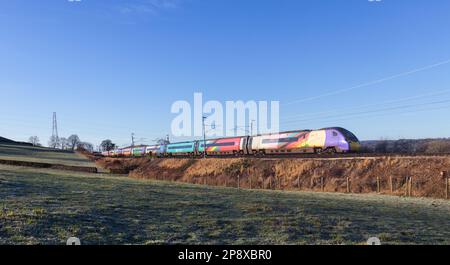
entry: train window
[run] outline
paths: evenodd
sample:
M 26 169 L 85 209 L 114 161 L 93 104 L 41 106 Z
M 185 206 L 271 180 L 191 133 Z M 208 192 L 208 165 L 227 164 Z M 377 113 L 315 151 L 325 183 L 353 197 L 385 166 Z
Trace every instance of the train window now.
M 347 130 L 342 128 L 337 129 L 343 134 L 346 139 L 352 141 L 357 142 L 359 141 L 357 137 L 354 134 Z
M 333 130 L 332 134 L 335 138 L 336 137 L 339 135 L 334 131 Z
M 186 145 L 182 146 L 170 146 L 167 148 L 171 150 L 176 149 L 183 149 L 192 148 L 192 145 Z
M 236 145 L 236 142 L 224 142 L 222 143 L 216 143 L 206 144 L 207 147 L 211 147 L 224 146 L 232 146 Z M 203 149 L 204 145 L 205 144 L 200 144 L 200 148 L 201 146 Z
M 286 138 L 270 139 L 264 139 L 262 140 L 262 144 L 277 143 L 281 143 L 294 142 L 298 141 L 299 138 L 297 137 L 288 137 Z
M 279 142 L 294 142 L 298 141 L 298 137 L 290 137 L 288 138 L 283 138 L 279 139 Z

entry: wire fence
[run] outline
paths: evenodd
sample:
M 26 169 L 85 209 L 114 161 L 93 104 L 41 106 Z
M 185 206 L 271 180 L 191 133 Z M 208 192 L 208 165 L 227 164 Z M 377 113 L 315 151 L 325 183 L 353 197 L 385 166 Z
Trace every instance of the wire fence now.
M 211 175 L 205 174 L 187 182 L 204 185 L 220 186 L 241 189 L 264 189 L 286 191 L 308 191 L 325 192 L 360 193 L 371 193 L 389 195 L 394 195 L 408 197 L 423 197 L 422 185 L 424 185 L 423 181 L 413 176 L 406 176 L 402 177 L 397 176 L 381 177 L 377 176 L 372 178 L 366 185 L 358 183 L 356 191 L 353 179 L 349 177 L 344 177 L 344 183 L 334 183 L 324 176 L 314 179 L 310 188 L 306 188 L 301 184 L 302 176 L 300 175 L 296 178 L 292 179 L 285 176 L 270 176 L 266 178 L 249 176 L 244 177 L 240 174 L 235 175 L 235 177 L 227 178 L 215 178 Z M 447 171 L 441 171 L 439 177 L 440 180 L 436 184 L 435 190 L 439 190 L 439 196 L 430 196 L 440 198 L 449 199 L 450 195 L 450 177 Z

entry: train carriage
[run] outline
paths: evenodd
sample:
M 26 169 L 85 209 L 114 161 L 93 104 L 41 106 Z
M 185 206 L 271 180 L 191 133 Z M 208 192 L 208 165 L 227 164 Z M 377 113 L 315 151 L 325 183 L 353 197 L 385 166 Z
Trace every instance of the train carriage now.
M 341 153 L 359 150 L 359 141 L 352 133 L 345 129 L 339 127 L 327 128 L 317 130 L 309 130 L 285 132 L 274 134 L 261 135 L 250 138 L 249 153 L 255 154 L 274 154 L 297 153 L 320 153 L 324 152 L 333 153 L 337 152 Z
M 212 139 L 206 140 L 206 155 L 243 155 L 246 148 L 247 141 L 248 137 L 234 137 L 228 138 Z M 198 145 L 197 151 L 201 156 L 205 149 L 205 145 L 204 141 L 199 140 Z
M 122 149 L 116 149 L 115 152 L 115 156 L 119 157 L 122 156 L 122 151 L 123 153 Z
M 151 156 L 158 157 L 164 155 L 164 150 L 162 145 L 150 145 L 152 146 L 147 146 L 145 149 L 145 155 L 147 156 Z
M 165 152 L 167 156 L 195 156 L 196 152 L 196 146 L 197 142 L 195 141 L 191 141 L 189 142 L 185 142 L 173 143 L 167 144 Z
M 251 137 L 248 150 L 248 153 L 256 155 L 257 154 L 270 154 L 289 153 L 293 153 L 308 152 L 307 140 L 308 136 L 311 131 L 307 130 L 303 130 L 301 131 L 294 131 L 271 134 L 261 135 Z
M 122 151 L 122 156 L 127 156 L 127 157 L 132 155 L 132 148 L 130 147 L 126 148 L 123 148 Z
M 326 131 L 326 135 L 325 150 L 330 148 L 334 148 L 338 152 L 356 152 L 360 150 L 360 143 L 357 137 L 351 132 L 343 128 L 339 127 L 334 127 L 330 128 L 321 129 Z
M 140 146 L 136 147 L 133 147 L 131 152 L 132 154 L 132 156 L 139 157 L 144 156 L 145 154 L 146 147 L 144 146 Z

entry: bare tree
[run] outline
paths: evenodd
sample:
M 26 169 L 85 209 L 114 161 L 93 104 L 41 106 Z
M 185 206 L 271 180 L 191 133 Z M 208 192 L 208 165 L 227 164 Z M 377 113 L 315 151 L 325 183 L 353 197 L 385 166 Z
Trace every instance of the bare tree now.
M 48 146 L 51 148 L 55 148 L 59 147 L 59 143 L 57 138 L 55 136 L 51 136 L 48 142 Z
M 39 139 L 37 136 L 32 136 L 29 138 L 29 142 L 34 146 L 40 146 Z
M 68 145 L 71 150 L 74 150 L 80 142 L 81 142 L 79 137 L 75 134 L 74 134 L 70 136 L 69 136 L 67 140 L 68 140 Z
M 59 145 L 62 150 L 66 150 L 70 148 L 69 145 L 68 139 L 63 137 L 59 139 Z
M 77 149 L 80 150 L 85 150 L 92 153 L 94 151 L 94 147 L 93 144 L 86 142 L 81 142 L 77 144 Z
M 426 144 L 426 148 L 425 153 L 450 153 L 450 142 L 445 140 L 432 140 Z

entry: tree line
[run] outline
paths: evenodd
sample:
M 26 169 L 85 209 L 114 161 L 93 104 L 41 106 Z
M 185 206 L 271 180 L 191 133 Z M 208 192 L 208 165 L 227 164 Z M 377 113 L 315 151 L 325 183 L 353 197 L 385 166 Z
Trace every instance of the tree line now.
M 84 149 L 88 151 L 93 152 L 94 151 L 94 147 L 92 143 L 82 141 L 78 135 L 77 134 L 73 134 L 66 138 L 64 137 L 58 138 L 51 136 L 48 143 L 48 147 L 64 150 L 69 150 Z
M 94 147 L 92 143 L 82 141 L 78 135 L 73 134 L 66 138 L 64 137 L 58 138 L 51 136 L 48 142 L 48 147 L 56 149 L 67 150 L 71 150 L 73 151 L 78 149 L 82 149 L 86 150 L 90 152 L 94 152 Z M 113 150 L 118 146 L 110 140 L 106 139 L 101 142 L 99 146 L 100 151 L 109 151 Z M 29 136 L 28 142 L 34 146 L 41 147 L 42 145 L 38 136 Z
M 361 141 L 361 152 L 372 153 L 416 153 L 431 154 L 446 153 L 450 153 L 450 138 L 444 138 L 440 139 L 411 139 L 389 140 L 385 139 L 370 141 Z
M 94 145 L 88 142 L 81 141 L 78 135 L 74 134 L 73 134 L 66 138 L 65 137 L 57 138 L 53 136 L 51 136 L 48 142 L 48 147 L 56 149 L 67 150 L 71 150 L 73 151 L 77 149 L 84 149 L 90 152 L 94 152 Z M 28 142 L 30 143 L 34 146 L 43 146 L 41 145 L 39 137 L 35 136 L 30 136 Z

